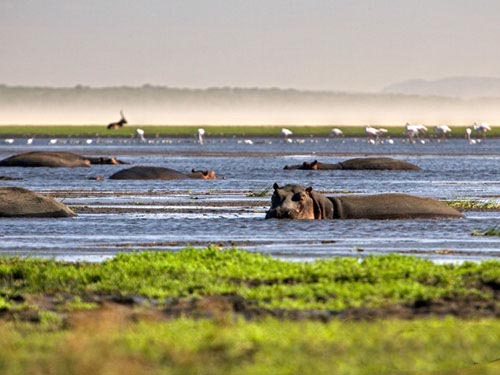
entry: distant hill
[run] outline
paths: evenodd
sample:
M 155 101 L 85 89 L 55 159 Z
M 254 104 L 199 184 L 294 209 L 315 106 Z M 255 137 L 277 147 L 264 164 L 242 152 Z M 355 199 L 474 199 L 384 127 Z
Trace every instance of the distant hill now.
M 500 98 L 500 78 L 486 77 L 451 77 L 432 81 L 418 79 L 405 81 L 389 85 L 382 90 L 385 93 L 430 96 L 442 96 L 463 98 L 464 99 L 489 97 Z

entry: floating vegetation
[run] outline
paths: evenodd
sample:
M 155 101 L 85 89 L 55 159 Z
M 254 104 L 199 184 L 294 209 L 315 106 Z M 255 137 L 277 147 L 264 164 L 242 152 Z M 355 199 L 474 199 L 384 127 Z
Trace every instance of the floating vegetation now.
M 471 233 L 472 236 L 500 236 L 500 227 L 493 227 L 483 231 L 473 230 Z
M 462 199 L 459 199 L 444 201 L 445 203 L 454 208 L 461 210 L 500 210 L 500 201 L 494 199 L 482 200 L 474 200 L 470 198 L 466 198 Z
M 260 191 L 256 190 L 251 191 L 245 195 L 248 197 L 263 197 L 268 196 L 272 188 L 272 186 L 269 186 Z

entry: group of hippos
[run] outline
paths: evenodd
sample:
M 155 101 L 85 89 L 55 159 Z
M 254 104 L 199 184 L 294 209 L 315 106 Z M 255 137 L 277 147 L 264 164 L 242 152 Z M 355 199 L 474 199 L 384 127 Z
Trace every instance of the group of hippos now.
M 266 218 L 287 219 L 402 219 L 425 218 L 463 218 L 461 213 L 438 200 L 430 198 L 424 198 L 406 194 L 383 194 L 360 196 L 348 196 L 328 197 L 308 187 L 292 184 L 280 186 L 275 182 L 270 208 L 266 214 Z M 1 187 L 0 192 L 0 217 L 67 217 L 76 215 L 71 209 L 50 197 L 19 187 Z M 116 165 L 129 164 L 112 157 L 88 157 L 69 152 L 34 151 L 15 155 L 0 161 L 0 167 L 89 167 L 96 164 L 112 164 Z M 382 157 L 351 159 L 334 164 L 323 163 L 316 161 L 283 167 L 286 170 L 391 170 L 408 171 L 421 170 L 418 166 L 404 161 Z M 216 179 L 216 174 L 213 170 L 204 171 L 194 170 L 186 174 L 169 168 L 146 166 L 136 166 L 123 169 L 111 175 L 108 179 L 153 180 L 204 179 Z

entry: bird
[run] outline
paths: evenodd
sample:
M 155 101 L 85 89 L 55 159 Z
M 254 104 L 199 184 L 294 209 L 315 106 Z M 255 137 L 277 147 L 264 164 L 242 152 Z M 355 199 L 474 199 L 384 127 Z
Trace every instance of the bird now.
M 482 138 L 485 139 L 486 137 L 486 132 L 491 130 L 491 128 L 488 123 L 484 122 L 479 123 L 479 124 L 475 122 L 473 126 L 474 131 L 481 132 L 482 134 Z
M 331 130 L 332 135 L 338 137 L 343 135 L 343 131 L 337 128 L 335 128 Z
M 86 143 L 90 145 L 91 144 L 93 143 L 93 140 L 91 139 L 86 139 Z
M 476 144 L 476 140 L 475 139 L 471 139 L 471 135 L 472 131 L 470 128 L 466 128 L 465 133 L 465 137 L 467 140 L 469 144 Z
M 369 140 L 370 140 L 374 141 L 369 143 L 373 144 L 377 142 L 381 136 L 382 136 L 388 132 L 388 130 L 383 128 L 378 129 L 371 126 L 366 126 L 365 128 L 365 132 L 367 135 Z
M 32 144 L 34 139 L 32 138 L 28 138 L 26 142 L 27 144 L 31 145 Z
M 243 143 L 245 144 L 252 145 L 255 143 L 253 141 L 249 139 L 245 139 Z
M 405 128 L 406 133 L 408 136 L 410 143 L 415 143 L 415 138 L 419 138 L 421 134 L 425 133 L 429 129 L 422 124 L 417 124 L 413 125 L 408 123 L 406 123 Z
M 281 131 L 281 136 L 282 134 L 285 138 L 289 136 L 293 135 L 293 133 L 290 129 L 284 128 L 282 128 Z
M 146 142 L 145 141 L 144 133 L 145 133 L 143 129 L 137 128 L 136 131 L 136 133 L 142 142 Z
M 204 138 L 205 130 L 203 128 L 199 128 L 197 131 L 198 135 L 198 140 L 199 144 L 204 144 Z
M 49 144 L 53 144 L 51 145 L 57 144 L 58 140 L 59 139 L 57 139 L 53 138 L 55 139 L 50 139 L 49 142 Z
M 14 143 L 14 139 L 10 138 L 6 139 L 3 141 L 8 144 L 12 144 Z
M 449 126 L 442 124 L 435 126 L 434 130 L 437 135 L 440 136 L 443 141 L 446 140 L 446 135 L 447 133 L 451 133 L 451 129 Z

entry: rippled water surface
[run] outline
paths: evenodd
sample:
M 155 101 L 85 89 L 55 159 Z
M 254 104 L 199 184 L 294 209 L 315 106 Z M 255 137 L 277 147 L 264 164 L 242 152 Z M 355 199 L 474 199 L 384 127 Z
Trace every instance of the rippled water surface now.
M 296 139 L 291 143 L 275 138 L 252 138 L 252 145 L 239 138 L 212 138 L 202 146 L 189 139 L 157 139 L 143 143 L 129 139 L 93 139 L 90 145 L 83 139 L 60 139 L 54 146 L 46 139 L 37 139 L 29 147 L 24 139 L 16 139 L 13 145 L 0 145 L 0 158 L 30 150 L 65 150 L 87 155 L 111 155 L 136 165 L 164 166 L 187 172 L 193 169 L 214 169 L 221 178 L 217 180 L 144 181 L 92 180 L 95 176 L 107 177 L 126 166 L 105 165 L 88 168 L 0 168 L 0 175 L 21 178 L 21 181 L 0 181 L 1 186 L 21 186 L 50 194 L 80 211 L 78 217 L 70 219 L 0 219 L 0 253 L 47 256 L 73 260 L 79 259 L 100 260 L 119 252 L 141 249 L 175 250 L 188 245 L 203 246 L 212 243 L 224 246 L 236 245 L 247 250 L 271 254 L 279 257 L 300 260 L 340 255 L 357 256 L 396 252 L 421 256 L 444 261 L 495 258 L 500 257 L 500 237 L 471 237 L 471 230 L 484 230 L 500 224 L 500 211 L 467 211 L 463 220 L 397 220 L 391 221 L 345 220 L 313 221 L 263 220 L 270 201 L 270 189 L 273 183 L 301 183 L 332 195 L 401 192 L 444 199 L 466 198 L 498 201 L 500 197 L 500 139 L 489 139 L 473 146 L 462 140 L 408 144 L 397 138 L 393 144 L 370 145 L 363 139 L 348 138 L 344 139 L 310 138 Z M 390 156 L 420 165 L 423 171 L 285 171 L 283 166 L 317 159 L 324 162 L 337 162 L 348 158 L 375 155 Z M 267 189 L 269 194 L 258 196 Z

